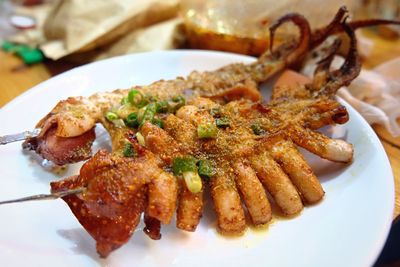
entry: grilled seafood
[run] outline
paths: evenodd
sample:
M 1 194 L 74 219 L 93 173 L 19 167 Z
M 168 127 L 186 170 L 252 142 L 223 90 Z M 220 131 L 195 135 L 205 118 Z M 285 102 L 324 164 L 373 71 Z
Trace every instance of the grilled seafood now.
M 134 87 L 145 95 L 150 95 L 159 99 L 169 99 L 180 94 L 184 94 L 189 97 L 203 96 L 221 102 L 244 98 L 256 101 L 261 100 L 261 96 L 257 88 L 258 84 L 267 80 L 287 67 L 300 64 L 310 51 L 318 46 L 331 35 L 343 31 L 341 23 L 346 16 L 347 11 L 345 7 L 341 7 L 331 23 L 311 34 L 310 26 L 303 16 L 296 14 L 289 14 L 284 16 L 271 26 L 270 31 L 271 39 L 270 50 L 265 52 L 254 64 L 245 65 L 240 63 L 229 65 L 213 71 L 200 72 L 194 71 L 186 79 L 178 77 L 174 80 L 161 80 L 148 86 Z M 23 148 L 33 150 L 44 158 L 49 160 L 58 165 L 63 165 L 88 159 L 91 155 L 90 147 L 95 138 L 94 129 L 97 122 L 101 123 L 105 112 L 119 103 L 122 97 L 127 95 L 130 90 L 114 90 L 116 91 L 95 94 L 87 98 L 81 97 L 71 97 L 58 103 L 49 114 L 36 125 L 39 135 L 26 140 Z M 274 33 L 285 22 L 293 22 L 300 30 L 299 41 L 293 40 L 284 43 L 273 50 Z M 350 22 L 348 27 L 355 29 L 362 27 L 380 24 L 400 24 L 396 21 L 384 20 L 367 20 Z
M 102 149 L 86 162 L 80 170 L 80 174 L 51 184 L 52 192 L 63 198 L 79 221 L 96 241 L 98 254 L 104 257 L 128 241 L 144 212 L 145 232 L 153 239 L 160 239 L 160 225 L 169 223 L 176 209 L 178 228 L 194 232 L 202 216 L 204 188 L 209 186 L 217 215 L 219 231 L 223 233 L 242 233 L 246 226 L 245 214 L 247 210 L 254 225 L 267 223 L 272 215 L 269 196 L 285 215 L 297 214 L 305 205 L 319 202 L 324 194 L 322 187 L 296 146 L 300 146 L 326 159 L 346 163 L 352 161 L 353 147 L 344 141 L 331 139 L 315 131 L 324 125 L 345 123 L 349 118 L 346 109 L 333 98 L 337 89 L 347 84 L 359 74 L 360 65 L 356 49 L 356 41 L 351 27 L 340 20 L 340 24 L 351 39 L 350 49 L 345 62 L 339 70 L 329 71 L 331 61 L 339 46 L 339 42 L 334 42 L 326 57 L 319 63 L 313 82 L 293 88 L 282 86 L 274 88 L 271 103 L 261 104 L 255 85 L 275 70 L 262 72 L 272 66 L 263 64 L 261 59 L 251 66 L 234 65 L 204 74 L 192 73 L 187 80 L 163 81 L 129 92 L 121 90 L 85 98 L 72 98 L 62 102 L 38 124 L 42 131 L 38 138 L 28 139 L 24 146 L 29 146 L 45 157 L 53 157 L 54 161 L 61 164 L 78 161 L 88 157 L 87 148 L 94 139 L 92 133 L 95 122 L 101 122 L 110 134 L 113 146 L 112 154 Z M 280 54 L 284 59 L 279 68 L 289 65 L 298 59 L 288 52 L 288 44 L 270 54 L 262 57 L 272 59 Z M 183 96 L 176 97 L 176 92 L 184 92 L 189 83 L 196 93 L 185 102 Z M 278 21 L 277 26 L 290 18 L 299 24 L 306 23 L 301 17 L 292 15 Z M 52 149 L 60 145 L 68 153 L 66 158 Z M 308 24 L 303 24 L 303 37 L 309 35 Z M 131 104 L 114 107 L 122 100 Z M 156 89 L 159 95 L 144 95 Z M 318 38 L 308 37 L 308 41 L 321 42 Z M 221 103 L 220 99 L 229 99 L 230 103 Z M 164 87 L 178 91 L 157 90 Z M 302 47 L 302 41 L 295 51 Z
M 346 14 L 346 10 L 343 6 L 329 25 L 316 31 L 312 35 L 308 22 L 299 14 L 288 14 L 277 21 L 271 28 L 271 50 L 264 53 L 255 63 L 247 65 L 241 64 L 232 64 L 211 72 L 207 71 L 202 73 L 194 71 L 186 78 L 179 78 L 167 81 L 163 80 L 154 83 L 148 86 L 134 87 L 144 95 L 150 95 L 162 100 L 169 99 L 181 94 L 191 97 L 202 96 L 218 101 L 227 101 L 244 98 L 254 101 L 262 100 L 257 85 L 287 67 L 300 62 L 306 56 L 307 52 L 319 45 L 333 33 L 342 31 L 341 23 Z M 49 114 L 40 121 L 35 127 L 41 130 L 37 137 L 28 138 L 24 144 L 24 148 L 34 150 L 43 157 L 59 165 L 67 164 L 90 158 L 90 147 L 95 138 L 94 129 L 96 123 L 102 122 L 105 112 L 120 103 L 121 99 L 128 94 L 129 90 L 117 90 L 110 93 L 98 93 L 87 98 L 81 97 L 69 98 L 58 103 Z M 287 22 L 293 22 L 300 30 L 299 41 L 292 40 L 285 43 L 272 50 L 274 33 L 279 26 Z M 356 28 L 376 23 L 375 21 L 361 22 L 353 22 L 349 27 Z M 386 21 L 377 21 L 381 23 Z
M 352 161 L 353 147 L 344 141 L 331 139 L 315 131 L 324 125 L 344 123 L 349 119 L 346 109 L 333 98 L 335 91 L 356 77 L 360 69 L 353 30 L 344 24 L 345 29 L 351 39 L 351 47 L 345 62 L 339 70 L 329 72 L 330 62 L 339 45 L 335 41 L 325 59 L 319 63 L 313 82 L 293 88 L 282 86 L 274 88 L 271 103 L 263 104 L 244 99 L 232 101 L 223 105 L 210 99 L 201 97 L 193 98 L 177 110 L 175 114 L 167 113 L 161 116 L 163 128 L 145 120 L 138 130 L 121 127 L 110 122 L 103 122 L 113 138 L 113 155 L 102 150 L 84 164 L 79 175 L 51 184 L 53 192 L 57 193 L 78 188 L 87 188 L 84 192 L 63 197 L 77 218 L 96 241 L 99 254 L 104 257 L 127 241 L 135 228 L 141 213 L 145 213 L 146 232 L 153 238 L 160 239 L 160 224 L 169 223 L 176 207 L 177 211 L 177 228 L 194 232 L 202 216 L 204 187 L 209 186 L 217 215 L 219 231 L 225 234 L 242 233 L 246 226 L 245 214 L 246 209 L 254 225 L 267 223 L 272 217 L 271 206 L 267 192 L 283 214 L 292 215 L 301 211 L 304 204 L 312 204 L 321 200 L 324 194 L 321 184 L 296 147 L 300 146 L 326 159 L 346 163 Z M 203 170 L 200 161 L 210 164 L 208 173 Z M 209 178 L 200 180 L 200 187 L 195 172 Z M 172 166 L 177 179 L 167 170 Z M 129 147 L 134 156 L 125 151 Z M 242 199 L 246 208 L 242 208 Z

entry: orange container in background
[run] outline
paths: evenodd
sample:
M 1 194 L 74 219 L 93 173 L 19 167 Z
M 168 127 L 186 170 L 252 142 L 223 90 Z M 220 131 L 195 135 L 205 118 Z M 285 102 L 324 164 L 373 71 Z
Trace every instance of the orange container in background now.
M 279 17 L 290 12 L 297 12 L 306 16 L 313 28 L 321 26 L 329 22 L 340 6 L 347 5 L 349 10 L 356 7 L 360 1 L 358 0 L 346 0 L 338 1 L 328 0 L 324 1 L 316 0 L 249 0 L 245 1 L 239 0 L 182 0 L 182 14 L 184 18 L 186 31 L 189 40 L 189 44 L 191 48 L 226 51 L 250 55 L 257 56 L 264 52 L 269 44 L 269 25 Z M 297 33 L 290 24 L 280 28 L 276 35 L 275 43 L 290 38 L 294 38 Z

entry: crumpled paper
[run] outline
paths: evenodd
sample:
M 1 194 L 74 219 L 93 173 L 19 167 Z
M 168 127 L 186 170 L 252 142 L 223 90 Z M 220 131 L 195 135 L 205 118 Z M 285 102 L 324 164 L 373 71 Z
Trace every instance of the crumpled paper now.
M 400 56 L 369 70 L 362 69 L 359 75 L 348 87 L 344 87 L 339 90 L 337 94 L 355 108 L 366 120 L 370 124 L 378 123 L 384 126 L 393 137 L 400 136 L 400 126 L 397 121 L 397 118 L 400 118 L 400 76 L 398 71 L 400 68 Z M 332 63 L 332 69 L 338 69 L 345 60 L 341 57 L 337 56 Z M 312 76 L 315 68 L 307 67 L 301 71 L 308 76 Z
M 348 102 L 371 124 L 376 123 L 384 125 L 385 127 L 392 136 L 400 136 L 400 126 L 397 122 L 397 118 L 400 118 L 400 76 L 398 71 L 400 68 L 400 56 L 388 62 L 382 64 L 371 70 L 362 70 L 358 78 L 355 79 L 348 88 L 342 88 L 337 94 Z
M 38 47 L 42 50 L 46 57 L 56 60 L 68 56 L 68 58 L 82 63 L 112 56 L 133 52 L 138 52 L 152 50 L 177 48 L 182 44 L 181 39 L 177 32 L 180 26 L 181 22 L 175 19 L 179 11 L 179 0 L 93 0 L 89 1 L 73 0 L 60 0 L 56 1 L 50 1 L 38 6 L 30 7 L 16 6 L 15 13 L 31 16 L 36 19 L 37 28 L 20 31 L 6 39 L 11 41 Z
M 128 34 L 114 42 L 111 45 L 103 47 L 95 56 L 92 60 L 99 60 L 107 58 L 126 54 L 150 51 L 165 50 L 174 49 L 182 46 L 185 41 L 183 24 L 181 18 L 176 18 L 161 22 L 143 29 L 140 29 Z
M 59 1 L 59 2 L 47 19 L 44 25 L 44 32 L 48 42 L 40 46 L 46 56 L 52 59 L 58 59 L 72 53 L 89 51 L 93 49 L 113 42 L 138 29 L 175 17 L 179 9 L 178 0 L 166 0 L 162 1 L 152 0 L 113 0 L 103 1 L 95 0 L 89 1 L 71 0 Z
M 182 20 L 179 18 L 174 18 L 169 20 L 160 22 L 147 27 L 138 29 L 127 34 L 111 43 L 97 47 L 94 49 L 86 51 L 78 51 L 63 57 L 63 60 L 69 61 L 81 64 L 117 56 L 140 52 L 162 50 L 174 49 L 182 47 L 186 42 Z M 57 47 L 51 47 L 59 51 Z M 50 49 L 45 52 L 51 53 Z

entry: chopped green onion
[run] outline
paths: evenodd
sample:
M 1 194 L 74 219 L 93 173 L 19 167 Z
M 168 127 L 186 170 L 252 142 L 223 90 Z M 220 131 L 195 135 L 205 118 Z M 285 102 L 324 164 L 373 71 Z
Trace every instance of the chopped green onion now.
M 173 107 L 170 108 L 172 108 L 171 112 L 174 112 L 186 104 L 186 99 L 181 95 L 179 95 L 174 97 L 173 96 L 172 100 L 175 104 L 176 103 Z
M 228 118 L 224 117 L 223 118 L 219 118 L 215 119 L 216 123 L 216 126 L 220 128 L 225 128 L 230 126 L 230 122 Z
M 129 114 L 137 110 L 136 109 L 135 107 L 134 107 L 129 103 L 122 105 L 115 109 L 115 111 L 113 110 L 119 117 L 119 118 L 126 119 Z
M 197 168 L 196 164 L 197 160 L 193 157 L 191 156 L 187 156 L 185 157 L 177 157 L 173 160 L 172 169 L 175 175 L 179 175 L 184 173 L 185 172 L 196 172 L 197 174 Z
M 156 104 L 154 103 L 149 103 L 145 108 L 141 122 L 142 123 L 146 121 L 152 121 L 156 112 Z
M 115 113 L 110 111 L 108 112 L 107 112 L 105 116 L 108 121 L 112 122 L 114 120 L 118 119 L 118 115 Z
M 139 123 L 141 123 L 143 119 L 144 114 L 146 109 L 146 107 L 141 107 L 143 108 L 140 108 L 137 114 L 137 119 Z
M 210 123 L 205 123 L 207 124 L 199 124 L 197 128 L 197 134 L 199 138 L 214 138 L 217 134 L 217 128 L 214 124 Z
M 152 122 L 151 120 L 152 124 L 153 124 L 157 126 L 158 126 L 158 127 L 163 129 L 164 125 L 163 126 L 163 121 L 161 119 L 157 118 L 153 118 Z
M 124 122 L 124 120 L 120 119 L 116 119 L 111 122 L 113 123 L 115 127 L 120 128 L 122 128 L 126 126 Z
M 146 107 L 146 111 L 150 112 L 154 114 L 157 112 L 157 104 L 155 103 L 149 103 Z
M 121 105 L 124 105 L 129 103 L 128 97 L 123 97 L 121 100 Z
M 145 98 L 148 100 L 146 101 L 153 102 L 157 102 L 157 98 L 154 96 L 150 95 L 146 95 Z
M 265 134 L 265 130 L 262 128 L 261 127 L 259 124 L 253 124 L 251 125 L 251 129 L 252 129 L 254 134 L 259 135 Z
M 145 146 L 145 140 L 143 136 L 140 132 L 137 132 L 136 134 L 136 138 L 138 141 L 138 142 L 141 146 Z
M 158 112 L 156 113 L 164 113 L 168 112 L 169 108 L 169 104 L 168 101 L 164 100 L 162 101 L 160 101 L 156 103 L 157 107 L 156 111 Z
M 135 90 L 131 90 L 128 94 L 128 98 L 127 96 L 129 103 L 130 103 L 135 106 L 139 108 L 146 106 L 149 102 L 147 98 L 143 96 L 143 95 L 140 91 L 133 89 Z
M 184 105 L 186 101 L 185 97 L 181 96 L 183 95 L 177 95 L 179 96 L 174 96 L 172 99 L 172 101 L 177 103 L 181 102 L 179 103 L 184 103 Z
M 139 107 L 137 108 L 141 108 L 147 105 L 149 102 L 147 99 L 143 98 L 143 100 L 135 106 Z
M 137 105 L 142 101 L 144 97 L 143 97 L 142 93 L 137 90 L 131 90 L 128 94 L 128 100 L 131 104 L 136 105 Z
M 209 160 L 200 160 L 198 163 L 198 172 L 201 177 L 210 178 L 216 174 L 216 171 L 211 161 Z
M 127 117 L 125 121 L 126 125 L 130 127 L 135 128 L 139 126 L 138 115 L 137 113 L 133 112 L 134 113 L 130 113 Z
M 214 117 L 215 118 L 219 117 L 220 113 L 219 115 L 220 111 L 220 108 L 212 108 L 210 111 L 210 115 Z
M 184 172 L 183 175 L 185 183 L 189 191 L 193 193 L 199 193 L 202 189 L 202 181 L 198 173 L 197 172 L 187 171 L 189 172 Z
M 177 157 L 173 160 L 173 164 L 172 168 L 175 175 L 183 175 L 185 183 L 188 189 L 193 193 L 197 193 L 201 191 L 202 189 L 202 182 L 200 177 L 197 171 L 196 158 L 195 158 L 191 156 L 187 156 L 185 157 Z
M 133 147 L 131 143 L 126 143 L 124 147 L 123 152 L 124 157 L 134 157 L 136 156 L 136 152 Z

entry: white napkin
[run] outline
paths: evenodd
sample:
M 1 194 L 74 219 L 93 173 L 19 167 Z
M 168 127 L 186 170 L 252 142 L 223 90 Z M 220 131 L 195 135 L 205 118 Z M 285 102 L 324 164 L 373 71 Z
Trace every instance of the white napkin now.
M 370 124 L 377 123 L 383 125 L 393 137 L 400 136 L 400 126 L 395 119 L 400 118 L 400 57 L 399 57 L 384 63 L 371 70 L 362 70 L 359 76 L 351 83 L 349 87 L 343 87 L 338 92 L 338 96 L 344 99 L 356 109 L 367 121 Z M 332 64 L 333 69 L 340 67 L 344 60 L 340 57 L 336 57 Z M 311 77 L 315 68 L 305 68 L 302 72 Z

